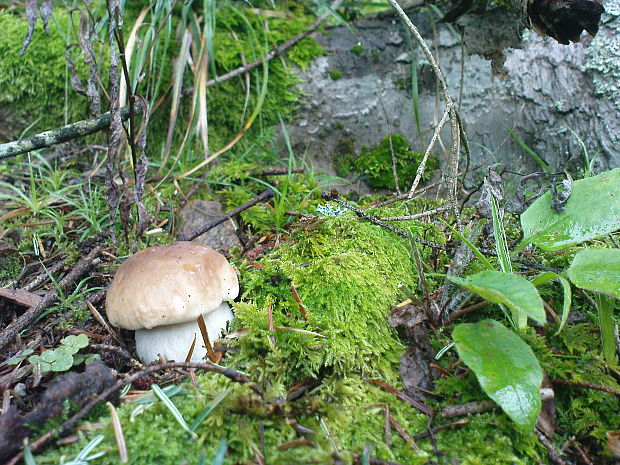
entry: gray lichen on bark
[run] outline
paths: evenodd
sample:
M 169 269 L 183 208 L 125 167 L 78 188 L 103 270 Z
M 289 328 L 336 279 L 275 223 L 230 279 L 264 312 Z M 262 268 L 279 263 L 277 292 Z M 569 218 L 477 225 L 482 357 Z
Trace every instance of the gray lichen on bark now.
M 586 52 L 585 70 L 592 75 L 595 93 L 612 100 L 618 109 L 620 109 L 620 0 L 610 0 L 605 4 L 606 12 L 602 17 L 603 26 Z

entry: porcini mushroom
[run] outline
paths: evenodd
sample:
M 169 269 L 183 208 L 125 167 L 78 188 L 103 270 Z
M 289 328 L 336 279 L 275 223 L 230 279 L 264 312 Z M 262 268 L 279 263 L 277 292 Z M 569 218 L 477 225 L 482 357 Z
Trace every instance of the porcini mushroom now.
M 208 247 L 198 243 L 181 241 L 165 246 L 155 246 L 144 249 L 127 259 L 119 268 L 107 293 L 106 308 L 108 319 L 115 326 L 135 330 L 136 350 L 139 357 L 146 362 L 159 359 L 160 354 L 166 360 L 184 361 L 195 337 L 196 343 L 191 359 L 198 362 L 205 357 L 206 350 L 203 346 L 201 333 L 196 320 L 201 314 L 206 324 L 209 340 L 215 341 L 233 315 L 227 302 L 238 296 L 239 288 L 236 272 L 223 255 Z

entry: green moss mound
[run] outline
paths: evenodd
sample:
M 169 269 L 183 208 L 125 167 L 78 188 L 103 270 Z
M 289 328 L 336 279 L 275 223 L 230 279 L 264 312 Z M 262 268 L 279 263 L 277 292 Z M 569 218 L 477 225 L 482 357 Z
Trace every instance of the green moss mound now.
M 27 30 L 27 20 L 17 13 L 5 14 L 0 16 L 0 90 L 0 121 L 4 127 L 4 132 L 15 138 L 33 122 L 33 115 L 45 115 L 29 128 L 31 133 L 46 130 L 89 117 L 89 103 L 86 97 L 77 94 L 72 90 L 64 56 L 65 48 L 76 41 L 68 13 L 63 8 L 56 8 L 50 26 L 50 35 L 46 35 L 39 20 L 32 41 L 23 58 L 18 56 Z M 209 143 L 212 151 L 219 150 L 241 132 L 250 138 L 291 115 L 302 95 L 298 88 L 297 67 L 303 68 L 325 51 L 315 40 L 308 38 L 299 42 L 282 57 L 270 61 L 250 72 L 249 79 L 239 78 L 228 80 L 207 89 L 209 132 Z M 222 2 L 215 12 L 214 59 L 209 78 L 219 76 L 260 58 L 273 48 L 306 28 L 313 18 L 296 8 L 289 18 L 271 18 L 232 3 Z M 149 128 L 149 155 L 158 154 L 164 144 L 169 124 L 170 98 L 166 98 L 151 116 Z M 169 46 L 158 47 L 157 68 L 149 72 L 161 75 L 162 87 L 167 89 L 174 79 L 173 60 L 178 55 L 181 43 L 174 39 L 174 31 Z M 190 95 L 182 99 L 175 130 L 173 153 L 185 136 L 194 100 Z M 100 61 L 102 83 L 108 82 L 109 50 L 107 46 L 106 24 L 94 49 Z M 85 84 L 88 72 L 78 47 L 73 45 L 67 50 L 76 66 L 76 71 Z M 140 9 L 132 6 L 125 13 L 124 29 L 127 38 Z M 103 20 L 104 10 L 96 1 L 93 5 L 95 21 Z M 176 8 L 172 15 L 173 31 L 181 24 L 180 9 Z M 189 67 L 185 71 L 184 88 L 195 87 Z M 258 106 L 258 116 L 250 128 L 246 127 L 249 117 Z M 148 79 L 144 79 L 136 92 L 144 96 Z M 74 21 L 80 22 L 76 12 Z
M 425 154 L 411 151 L 408 141 L 401 134 L 390 134 L 381 140 L 378 146 L 370 150 L 363 148 L 359 156 L 353 160 L 353 165 L 356 171 L 366 178 L 367 182 L 374 187 L 379 188 L 396 189 L 394 180 L 392 155 L 393 153 L 396 160 L 396 170 L 400 187 L 411 185 L 415 178 L 418 167 Z M 439 160 L 435 155 L 431 155 L 427 161 L 422 181 L 428 180 L 439 167 Z
M 70 76 L 67 72 L 64 53 L 67 43 L 61 31 L 71 31 L 70 16 L 61 10 L 55 10 L 55 22 L 50 23 L 49 36 L 45 34 L 40 20 L 37 25 L 30 45 L 23 56 L 19 56 L 28 27 L 26 19 L 16 14 L 6 13 L 0 15 L 0 94 L 0 119 L 5 126 L 4 131 L 14 137 L 19 136 L 21 132 L 33 123 L 32 132 L 48 129 L 65 124 L 65 115 L 68 123 L 88 117 L 89 102 L 86 98 L 73 93 L 69 80 Z M 67 51 L 76 65 L 76 72 L 82 77 L 87 76 L 87 72 L 76 47 Z M 71 98 L 64 98 L 67 91 Z M 36 116 L 41 118 L 35 122 Z
M 421 450 L 416 450 L 394 428 L 386 434 L 386 408 L 401 429 L 412 435 L 425 431 L 427 417 L 369 381 L 379 379 L 400 389 L 398 360 L 404 346 L 386 320 L 390 306 L 403 299 L 402 287 L 415 288 L 416 278 L 409 242 L 386 230 L 346 214 L 336 217 L 317 218 L 297 227 L 290 237 L 260 262 L 260 267 L 248 265 L 242 267 L 243 300 L 235 305 L 234 331 L 239 336 L 227 343 L 231 348 L 225 366 L 247 373 L 265 394 L 259 397 L 248 385 L 242 385 L 215 374 L 198 374 L 197 387 L 189 383 L 165 388 L 169 398 L 196 436 L 192 437 L 179 424 L 168 407 L 152 393 L 135 401 L 122 403 L 118 410 L 128 450 L 129 463 L 215 463 L 219 453 L 227 452 L 221 464 L 254 463 L 257 457 L 270 464 L 333 464 L 335 455 L 345 464 L 358 463 L 365 452 L 376 458 L 410 465 L 432 463 L 433 447 L 427 440 L 416 441 Z M 528 444 L 525 436 L 513 444 L 511 423 L 502 413 L 477 416 L 470 424 L 437 435 L 441 455 L 470 464 L 509 465 L 528 463 L 518 445 Z M 102 435 L 94 453 L 105 453 L 96 464 L 118 464 L 118 451 L 110 419 L 104 417 L 91 416 L 99 428 L 82 433 L 79 442 L 37 456 L 37 463 L 58 463 L 59 457 L 74 458 L 90 440 Z M 471 375 L 465 380 L 453 378 L 438 387 L 440 395 L 455 396 L 454 383 L 470 383 L 469 389 L 483 396 Z M 439 232 L 433 225 L 409 222 L 410 232 L 440 241 Z M 293 283 L 309 317 L 304 318 L 290 287 Z M 292 426 L 297 424 L 312 431 L 300 436 Z M 269 312 L 273 315 L 274 331 L 269 331 Z M 295 394 L 303 384 L 308 388 L 300 395 Z M 422 250 L 423 260 L 428 260 L 430 251 Z

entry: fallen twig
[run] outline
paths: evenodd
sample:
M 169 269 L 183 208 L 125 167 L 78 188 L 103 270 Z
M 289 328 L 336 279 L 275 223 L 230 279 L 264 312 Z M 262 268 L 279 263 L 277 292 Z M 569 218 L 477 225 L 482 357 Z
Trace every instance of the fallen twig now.
M 451 207 L 447 206 L 443 206 L 441 207 L 412 215 L 393 217 L 388 217 L 380 218 L 381 221 L 402 221 L 413 220 L 433 215 L 447 211 Z
M 256 60 L 229 72 L 210 80 L 206 82 L 206 87 L 211 87 L 219 83 L 226 81 L 235 77 L 241 75 L 274 58 L 281 54 L 317 30 L 320 25 L 341 5 L 342 0 L 335 0 L 323 14 L 322 14 L 302 32 L 295 35 L 273 49 L 264 56 Z M 184 89 L 183 94 L 189 91 Z
M 414 436 L 413 440 L 418 440 L 423 439 L 429 436 L 433 435 L 438 432 L 455 426 L 459 426 L 467 424 L 469 420 L 465 418 L 465 419 L 458 420 L 447 424 L 436 427 L 418 435 Z
M 20 306 L 26 307 L 30 307 L 34 306 L 38 304 L 42 298 L 39 296 L 23 289 L 12 289 L 0 288 L 0 297 L 8 300 Z
M 549 439 L 540 431 L 537 428 L 535 431 L 537 436 L 539 440 L 546 448 L 549 454 L 549 458 L 558 465 L 568 465 L 568 463 L 564 460 L 562 458 L 559 451 L 557 449 Z
M 76 264 L 74 268 L 63 278 L 58 282 L 57 286 L 53 286 L 36 306 L 32 307 L 23 314 L 15 321 L 6 327 L 0 335 L 0 349 L 5 348 L 20 331 L 24 329 L 30 324 L 47 308 L 56 300 L 59 290 L 64 292 L 83 274 L 93 265 L 93 262 L 102 250 L 102 246 L 97 246 L 90 251 L 86 257 Z
M 274 168 L 270 169 L 267 169 L 254 173 L 255 176 L 269 176 L 286 175 L 290 173 L 293 174 L 297 174 L 304 173 L 304 168 L 295 168 L 291 169 L 283 168 Z
M 383 381 L 372 379 L 368 379 L 370 383 L 380 387 L 392 393 L 397 397 L 402 400 L 409 403 L 421 412 L 431 417 L 434 417 L 434 411 L 421 402 L 417 401 L 406 394 L 383 382 Z
M 557 380 L 552 380 L 552 383 L 557 384 L 561 384 L 570 386 L 581 387 L 597 390 L 609 393 L 616 396 L 620 398 L 620 390 L 601 385 L 594 384 L 585 382 L 567 381 L 568 380 L 555 379 Z
M 481 401 L 477 401 L 456 405 L 450 405 L 443 408 L 440 414 L 442 418 L 451 418 L 453 417 L 464 416 L 482 413 L 490 411 L 498 407 L 496 403 L 490 400 L 483 400 Z
M 142 377 L 158 371 L 174 368 L 188 368 L 201 369 L 221 374 L 236 382 L 245 384 L 250 382 L 246 375 L 240 372 L 230 369 L 207 363 L 185 362 L 167 362 L 161 364 L 150 366 L 141 371 L 136 373 L 129 377 L 119 381 L 86 404 L 80 411 L 64 422 L 56 429 L 49 431 L 31 444 L 29 448 L 31 452 L 37 452 L 49 444 L 56 438 L 65 436 L 74 429 L 77 423 L 81 420 L 96 406 L 107 399 L 125 386 Z M 23 452 L 20 452 L 11 459 L 6 465 L 16 465 L 23 457 Z M 263 394 L 257 386 L 252 386 L 252 388 L 258 395 L 262 396 Z
M 414 239 L 417 242 L 432 248 L 443 250 L 447 250 L 445 245 L 436 243 L 412 236 L 407 232 L 391 226 L 380 219 L 367 213 L 363 210 L 352 205 L 338 198 L 338 194 L 333 191 L 331 192 L 324 192 L 322 195 L 325 200 L 334 202 L 354 212 L 358 216 L 386 229 L 393 232 L 401 237 Z
M 109 128 L 111 119 L 110 112 L 106 112 L 99 117 L 81 121 L 35 135 L 28 138 L 0 145 L 0 159 L 12 157 L 20 154 L 65 142 L 101 131 Z M 121 119 L 125 122 L 131 115 L 129 106 L 126 106 L 121 109 Z M 136 115 L 140 110 L 141 104 L 136 101 L 134 112 Z
M 227 220 L 252 207 L 274 196 L 274 191 L 268 188 L 252 200 L 231 211 L 214 221 L 200 228 L 185 235 L 177 237 L 179 241 L 190 241 L 204 233 L 223 223 Z

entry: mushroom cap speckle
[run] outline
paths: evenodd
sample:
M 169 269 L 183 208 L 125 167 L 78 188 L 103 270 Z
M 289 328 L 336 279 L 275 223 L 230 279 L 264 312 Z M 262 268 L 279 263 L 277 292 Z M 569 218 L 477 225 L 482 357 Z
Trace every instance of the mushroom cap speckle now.
M 181 241 L 165 246 L 155 246 L 144 249 L 127 259 L 119 268 L 107 293 L 106 302 L 107 315 L 112 325 L 132 330 L 149 329 L 157 326 L 174 324 L 193 320 L 216 309 L 225 300 L 232 300 L 239 294 L 239 287 L 236 272 L 223 255 L 212 249 L 199 243 Z

